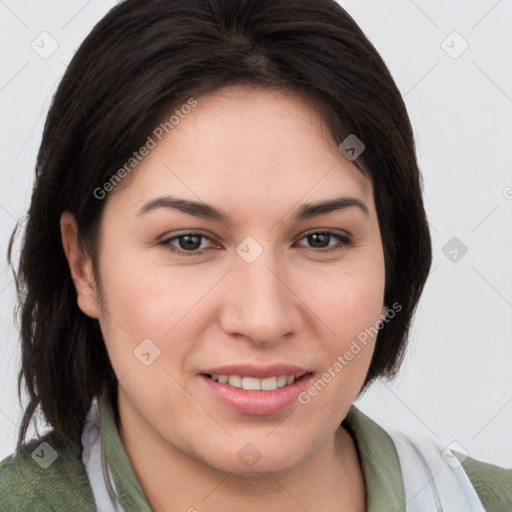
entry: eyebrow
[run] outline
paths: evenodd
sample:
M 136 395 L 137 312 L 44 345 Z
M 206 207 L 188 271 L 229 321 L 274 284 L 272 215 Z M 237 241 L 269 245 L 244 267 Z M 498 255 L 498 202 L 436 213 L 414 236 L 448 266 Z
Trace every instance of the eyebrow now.
M 217 221 L 226 224 L 232 223 L 232 217 L 223 210 L 207 204 L 186 199 L 177 198 L 172 196 L 163 196 L 151 200 L 144 204 L 137 213 L 138 216 L 160 208 L 174 209 L 193 216 L 205 219 Z M 305 203 L 298 208 L 294 215 L 294 219 L 298 221 L 306 220 L 333 212 L 353 207 L 357 208 L 367 216 L 370 215 L 368 207 L 358 198 L 345 196 L 328 200 L 309 203 Z

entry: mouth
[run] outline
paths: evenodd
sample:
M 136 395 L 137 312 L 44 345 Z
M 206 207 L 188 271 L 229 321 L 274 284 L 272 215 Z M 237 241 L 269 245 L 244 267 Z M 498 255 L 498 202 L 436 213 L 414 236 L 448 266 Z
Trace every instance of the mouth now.
M 271 375 L 261 378 L 241 374 L 221 373 L 203 373 L 199 375 L 210 397 L 214 398 L 221 406 L 225 406 L 231 410 L 241 414 L 248 415 L 260 416 L 277 414 L 287 409 L 300 406 L 298 396 L 305 390 L 312 380 L 313 372 L 301 372 L 297 374 L 292 373 Z
M 290 386 L 305 376 L 313 372 L 305 372 L 298 375 L 290 374 L 292 375 L 277 375 L 264 378 L 260 378 L 238 375 L 212 374 L 203 374 L 203 375 L 220 384 L 224 384 L 228 386 L 249 391 L 274 391 L 278 389 Z

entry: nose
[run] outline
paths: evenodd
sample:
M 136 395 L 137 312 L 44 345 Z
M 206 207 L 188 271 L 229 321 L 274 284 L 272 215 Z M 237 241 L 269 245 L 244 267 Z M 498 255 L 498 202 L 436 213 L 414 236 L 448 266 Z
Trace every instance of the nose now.
M 290 274 L 284 271 L 284 265 L 280 263 L 265 250 L 254 262 L 248 263 L 241 258 L 237 259 L 233 268 L 226 278 L 224 294 L 225 299 L 221 316 L 221 325 L 224 331 L 231 335 L 247 338 L 253 343 L 262 346 L 269 346 L 298 331 L 302 320 L 300 313 L 300 301 L 297 292 L 293 290 L 294 284 L 286 277 Z

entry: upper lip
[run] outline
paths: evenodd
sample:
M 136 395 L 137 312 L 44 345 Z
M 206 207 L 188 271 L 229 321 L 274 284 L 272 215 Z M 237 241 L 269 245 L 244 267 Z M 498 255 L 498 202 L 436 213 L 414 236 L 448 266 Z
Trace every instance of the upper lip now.
M 311 371 L 298 366 L 287 364 L 258 365 L 250 364 L 231 364 L 213 368 L 206 369 L 201 371 L 200 374 L 217 375 L 234 375 L 251 377 L 261 379 L 276 376 L 288 375 L 293 375 L 298 378 Z

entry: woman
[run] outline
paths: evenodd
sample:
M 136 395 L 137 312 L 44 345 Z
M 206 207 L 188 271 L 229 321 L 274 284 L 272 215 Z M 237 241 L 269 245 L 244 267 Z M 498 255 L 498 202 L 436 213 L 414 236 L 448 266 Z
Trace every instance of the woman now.
M 17 281 L 22 302 L 22 380 L 30 397 L 20 431 L 17 452 L 0 464 L 0 501 L 9 510 L 52 510 L 259 511 L 512 510 L 512 472 L 450 451 L 442 455 L 434 443 L 385 431 L 352 403 L 378 377 L 394 377 L 404 355 L 409 327 L 431 266 L 431 246 L 411 128 L 404 103 L 384 63 L 347 12 L 330 0 L 228 1 L 128 0 L 119 4 L 97 25 L 78 50 L 60 84 L 45 125 Z M 38 406 L 53 431 L 26 444 L 26 430 Z

